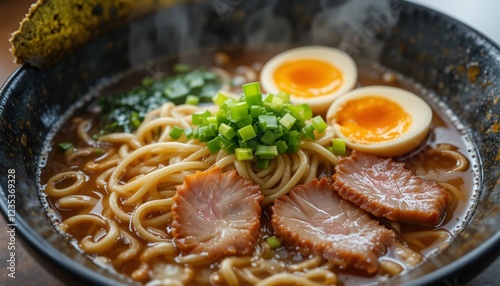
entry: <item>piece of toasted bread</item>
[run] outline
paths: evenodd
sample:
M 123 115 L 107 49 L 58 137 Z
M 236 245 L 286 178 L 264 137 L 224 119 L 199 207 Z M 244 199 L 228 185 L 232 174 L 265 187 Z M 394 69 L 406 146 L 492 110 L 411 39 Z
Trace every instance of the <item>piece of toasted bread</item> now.
M 74 48 L 84 43 L 109 28 L 117 25 L 135 16 L 140 15 L 163 6 L 171 5 L 180 1 L 170 0 L 38 0 L 30 9 L 28 13 L 21 23 L 19 30 L 13 33 L 10 40 L 12 45 L 11 52 L 15 58 L 16 63 L 27 64 L 40 68 L 46 68 L 54 64 Z

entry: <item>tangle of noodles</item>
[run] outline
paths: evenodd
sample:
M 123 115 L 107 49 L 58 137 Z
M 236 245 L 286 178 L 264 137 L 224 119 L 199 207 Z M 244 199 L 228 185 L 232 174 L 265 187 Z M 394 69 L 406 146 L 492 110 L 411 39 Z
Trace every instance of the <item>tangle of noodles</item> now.
M 148 263 L 160 259 L 174 263 L 175 259 L 181 262 L 195 265 L 204 263 L 202 256 L 190 257 L 179 257 L 168 231 L 172 218 L 171 207 L 176 185 L 182 184 L 186 175 L 216 166 L 226 170 L 236 169 L 239 175 L 250 178 L 259 185 L 264 196 L 263 207 L 269 205 L 274 198 L 284 195 L 295 185 L 308 182 L 317 177 L 330 175 L 339 159 L 325 148 L 331 141 L 333 134 L 329 127 L 316 141 L 301 142 L 300 149 L 296 154 L 281 154 L 264 170 L 255 169 L 250 162 L 241 162 L 222 151 L 212 155 L 204 144 L 182 137 L 178 140 L 172 140 L 168 135 L 174 126 L 185 128 L 193 127 L 191 123 L 192 114 L 205 111 L 201 107 L 168 103 L 146 114 L 145 119 L 134 134 L 122 133 L 106 134 L 93 141 L 88 133 L 92 123 L 87 120 L 81 120 L 77 126 L 77 136 L 88 145 L 65 153 L 66 163 L 84 165 L 84 171 L 68 171 L 53 176 L 48 182 L 45 189 L 48 195 L 57 198 L 60 207 L 82 209 L 82 213 L 62 221 L 61 229 L 71 234 L 73 229 L 82 224 L 92 225 L 95 233 L 86 235 L 79 240 L 81 248 L 90 253 L 103 253 L 118 245 L 124 245 L 113 263 L 118 267 L 136 256 L 141 258 L 132 274 L 136 279 L 146 280 L 153 264 Z M 336 276 L 330 269 L 312 271 L 308 270 L 319 265 L 318 257 L 289 267 L 289 272 L 304 272 L 299 276 L 291 274 L 277 276 L 284 268 L 269 267 L 262 261 L 254 262 L 252 257 L 230 257 L 221 262 L 219 277 L 229 285 L 238 285 L 240 280 L 263 285 L 274 285 L 288 281 L 307 282 L 311 285 L 320 280 L 327 284 L 335 284 Z M 103 205 L 103 217 L 87 214 L 98 202 L 92 195 L 78 193 L 87 185 L 85 172 L 99 174 L 93 183 L 97 188 L 109 194 Z M 182 275 L 180 280 L 175 276 L 160 279 L 163 283 L 180 284 L 185 283 L 194 275 Z M 121 228 L 117 225 L 129 225 L 131 231 Z M 142 247 L 139 241 L 146 241 L 150 247 Z M 268 281 L 262 276 L 276 276 Z M 179 269 L 177 275 L 185 272 L 185 268 Z M 63 188 L 58 186 L 62 181 L 66 182 Z M 82 163 L 82 158 L 89 160 Z M 94 158 L 96 154 L 102 155 Z
M 302 141 L 298 153 L 280 155 L 264 170 L 255 169 L 249 161 L 241 162 L 222 151 L 212 155 L 204 143 L 182 137 L 176 141 L 167 136 L 174 126 L 192 128 L 191 114 L 204 111 L 201 107 L 168 103 L 147 114 L 135 133 L 115 133 L 103 135 L 94 142 L 88 133 L 93 123 L 85 119 L 78 123 L 76 134 L 86 145 L 65 153 L 66 163 L 84 166 L 83 170 L 62 172 L 51 177 L 46 184 L 45 191 L 50 196 L 57 199 L 58 207 L 79 210 L 79 214 L 66 219 L 61 223 L 60 228 L 78 238 L 81 249 L 91 254 L 102 254 L 118 248 L 113 264 L 118 268 L 130 261 L 136 261 L 130 275 L 136 280 L 143 281 L 151 280 L 150 285 L 183 285 L 187 283 L 208 283 L 230 285 L 250 284 L 261 285 L 281 285 L 285 284 L 308 285 L 335 285 L 338 281 L 334 267 L 318 256 L 285 266 L 274 260 L 263 259 L 266 248 L 261 246 L 260 256 L 228 257 L 220 262 L 219 270 L 209 275 L 197 273 L 190 267 L 205 264 L 203 256 L 180 256 L 173 243 L 169 231 L 172 220 L 171 208 L 176 186 L 182 184 L 186 175 L 209 169 L 216 166 L 226 170 L 236 169 L 239 175 L 249 178 L 260 186 L 264 199 L 261 207 L 266 207 L 276 198 L 285 194 L 295 185 L 309 182 L 315 178 L 331 175 L 339 159 L 325 148 L 333 137 L 330 127 L 314 141 Z M 449 234 L 444 231 L 426 230 L 403 234 L 402 238 L 415 249 L 425 249 L 427 241 L 445 241 Z M 429 151 L 434 156 L 443 156 L 456 159 L 456 164 L 447 172 L 454 173 L 462 171 L 468 162 L 461 154 L 444 145 Z M 92 184 L 103 193 L 107 194 L 102 204 L 102 216 L 91 214 L 91 210 L 97 205 L 98 199 L 86 190 L 88 184 Z M 391 260 L 382 260 L 381 271 L 390 276 L 400 273 L 405 268 Z M 464 199 L 458 188 L 447 182 L 436 182 L 446 189 L 457 199 Z M 83 225 L 91 226 L 82 234 L 78 234 L 76 230 Z M 91 173 L 98 173 L 93 182 L 86 182 Z M 416 172 L 424 175 L 425 167 L 419 166 Z M 166 275 L 159 267 L 168 267 L 170 275 Z M 391 222 L 392 228 L 399 231 L 399 223 Z
M 201 285 L 205 284 L 230 285 L 335 285 L 339 283 L 339 276 L 342 271 L 322 257 L 312 255 L 306 256 L 292 248 L 274 252 L 264 241 L 266 237 L 273 235 L 269 228 L 267 208 L 275 198 L 285 195 L 296 185 L 309 182 L 313 179 L 332 175 L 340 158 L 327 150 L 334 135 L 330 126 L 313 141 L 302 141 L 298 153 L 285 153 L 270 162 L 268 169 L 262 170 L 255 168 L 250 161 L 238 161 L 234 154 L 227 154 L 222 150 L 212 154 L 205 144 L 185 137 L 175 140 L 168 135 L 175 126 L 185 129 L 193 127 L 191 120 L 192 114 L 203 112 L 206 108 L 190 105 L 178 105 L 167 103 L 146 114 L 143 121 L 134 133 L 113 133 L 100 136 L 95 141 L 95 122 L 87 119 L 74 120 L 78 145 L 64 153 L 64 163 L 69 167 L 50 175 L 45 181 L 44 190 L 57 208 L 66 212 L 58 228 L 70 235 L 86 253 L 105 257 L 114 268 L 140 282 L 147 282 L 151 285 Z M 258 185 L 264 197 L 261 234 L 253 255 L 240 257 L 227 257 L 212 265 L 206 266 L 207 257 L 201 255 L 181 256 L 173 241 L 171 231 L 173 198 L 177 186 L 183 184 L 184 176 L 219 166 L 223 171 L 236 170 L 239 175 L 250 179 Z M 456 182 L 469 167 L 468 159 L 449 144 L 440 144 L 432 148 L 428 147 L 421 152 L 423 159 L 410 158 L 405 161 L 416 174 L 428 180 L 434 181 L 449 192 L 452 198 L 445 221 L 451 220 L 453 210 L 468 197 Z M 406 231 L 404 225 L 397 222 L 387 222 L 388 227 L 394 229 L 406 243 L 416 250 L 425 250 L 429 245 L 449 240 L 450 233 L 443 229 L 419 228 Z M 421 256 L 407 247 L 395 247 L 391 252 L 392 257 L 382 257 L 380 263 L 380 275 L 396 275 L 421 262 Z M 430 163 L 432 158 L 449 162 L 446 166 L 437 168 Z M 247 69 L 241 69 L 246 78 L 255 76 Z

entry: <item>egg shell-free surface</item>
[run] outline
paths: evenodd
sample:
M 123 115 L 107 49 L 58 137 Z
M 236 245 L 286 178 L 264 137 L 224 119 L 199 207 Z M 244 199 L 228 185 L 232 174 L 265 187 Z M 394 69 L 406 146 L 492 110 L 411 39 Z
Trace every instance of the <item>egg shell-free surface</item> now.
M 327 123 L 332 126 L 337 136 L 345 140 L 347 146 L 352 149 L 384 157 L 392 157 L 404 154 L 417 147 L 427 135 L 432 118 L 432 111 L 428 104 L 422 99 L 416 95 L 403 89 L 386 86 L 369 86 L 360 88 L 347 93 L 332 104 L 329 108 L 327 114 Z M 403 110 L 409 114 L 411 118 L 411 123 L 407 131 L 397 138 L 377 143 L 368 143 L 356 142 L 341 132 L 341 128 L 336 119 L 336 115 L 339 109 L 343 107 L 347 102 L 373 96 L 380 97 L 393 102 L 401 106 Z
M 284 63 L 297 60 L 309 59 L 320 60 L 330 64 L 338 69 L 341 73 L 343 77 L 343 81 L 337 89 L 330 93 L 314 97 L 301 97 L 290 94 L 291 101 L 296 104 L 306 103 L 310 105 L 312 110 L 316 114 L 324 114 L 327 110 L 329 106 L 333 101 L 352 89 L 355 85 L 357 80 L 357 68 L 353 59 L 346 53 L 338 49 L 324 46 L 306 46 L 288 50 L 277 55 L 267 62 L 262 69 L 260 79 L 262 85 L 266 92 L 275 93 L 281 91 L 274 80 L 275 71 Z

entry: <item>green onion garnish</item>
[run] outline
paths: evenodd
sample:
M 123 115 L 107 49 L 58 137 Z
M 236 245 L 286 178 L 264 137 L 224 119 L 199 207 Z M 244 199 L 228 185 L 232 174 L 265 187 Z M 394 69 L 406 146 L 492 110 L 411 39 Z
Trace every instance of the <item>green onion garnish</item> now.
M 256 137 L 257 135 L 252 125 L 248 125 L 238 130 L 238 134 L 240 135 L 242 141 L 246 141 Z
M 218 137 L 215 138 L 207 142 L 207 148 L 211 151 L 209 152 L 214 153 L 220 150 L 221 149 L 220 138 Z
M 229 119 L 236 121 L 240 120 L 244 118 L 248 115 L 248 105 L 244 102 L 239 102 L 234 104 L 229 107 Z
M 228 125 L 224 123 L 221 123 L 218 130 L 219 132 L 219 134 L 223 135 L 226 139 L 230 140 L 235 136 L 235 132 L 233 128 Z
M 110 123 L 104 125 L 101 131 L 101 135 L 113 132 L 131 132 L 137 129 L 143 120 L 148 111 L 159 107 L 167 102 L 171 102 L 177 105 L 184 104 L 197 104 L 203 102 L 209 102 L 220 88 L 222 83 L 220 78 L 214 73 L 203 68 L 193 69 L 187 64 L 178 64 L 173 67 L 174 73 L 162 78 L 144 77 L 140 84 L 126 91 L 121 91 L 109 96 L 99 97 L 98 104 L 102 110 L 103 120 Z M 221 97 L 222 102 L 228 98 L 225 96 Z
M 284 127 L 288 130 L 292 128 L 292 127 L 295 123 L 298 120 L 289 113 L 286 113 L 281 119 L 279 122 Z
M 302 128 L 302 131 L 304 135 L 308 138 L 313 139 L 315 139 L 314 130 L 315 129 L 313 125 L 312 124 L 308 124 Z
M 186 99 L 185 103 L 187 104 L 194 105 L 198 105 L 200 100 L 200 98 L 198 96 L 194 95 L 188 95 L 186 98 Z
M 288 148 L 288 146 L 286 142 L 282 140 L 279 140 L 275 142 L 275 146 L 277 147 L 278 153 L 278 154 L 282 154 L 286 152 Z
M 252 150 L 251 148 L 236 148 L 235 151 L 236 158 L 240 161 L 248 160 L 252 160 L 253 159 Z
M 184 131 L 185 130 L 177 126 L 174 126 L 170 132 L 168 136 L 175 140 L 179 139 L 182 135 Z
M 133 111 L 131 113 L 130 121 L 133 127 L 136 128 L 140 125 L 142 120 L 141 119 L 138 113 L 139 112 Z
M 288 94 L 282 92 L 275 94 L 261 94 L 259 83 L 251 83 L 243 85 L 243 96 L 239 100 L 229 97 L 222 93 L 216 94 L 212 99 L 220 108 L 214 115 L 207 111 L 203 113 L 192 115 L 192 122 L 195 130 L 185 130 L 186 137 L 197 139 L 201 142 L 207 142 L 207 146 L 211 153 L 215 153 L 221 149 L 229 154 L 235 154 L 238 160 L 252 160 L 258 169 L 265 169 L 269 167 L 270 161 L 280 154 L 297 152 L 300 147 L 300 143 L 302 139 L 308 140 L 315 139 L 315 135 L 324 132 L 328 126 L 320 116 L 312 117 L 312 110 L 307 104 L 293 105 Z
M 314 129 L 320 133 L 321 133 L 326 130 L 326 129 L 328 126 L 321 116 L 319 115 L 312 118 L 312 124 L 314 127 Z
M 58 144 L 58 146 L 61 151 L 65 151 L 71 148 L 73 148 L 73 144 L 69 142 L 62 142 Z
M 303 122 L 311 118 L 312 116 L 312 111 L 308 104 L 304 104 L 306 103 L 302 104 L 292 107 L 292 112 L 291 114 L 298 120 Z
M 192 128 L 186 128 L 184 131 L 185 136 L 189 139 L 192 139 L 194 135 L 194 132 Z
M 335 138 L 333 139 L 332 140 L 332 146 L 328 148 L 331 152 L 337 155 L 345 155 L 346 149 L 346 145 L 344 140 L 340 138 Z
M 250 83 L 242 85 L 242 87 L 245 97 L 259 95 L 259 96 L 261 95 L 260 84 L 259 82 L 252 82 L 254 83 Z
M 280 242 L 275 235 L 270 237 L 266 238 L 266 242 L 273 251 L 275 249 L 281 247 L 281 243 Z
M 212 101 L 219 106 L 221 106 L 229 97 L 224 94 L 220 92 L 219 91 L 212 99 Z
M 259 127 L 261 131 L 273 130 L 277 128 L 278 128 L 278 124 L 276 116 L 272 115 L 261 115 L 258 117 Z
M 257 159 L 256 167 L 259 169 L 263 170 L 268 168 L 270 163 L 270 160 L 268 159 L 259 159 L 258 161 Z
M 274 159 L 278 154 L 277 146 L 272 146 L 258 145 L 255 153 L 261 159 Z

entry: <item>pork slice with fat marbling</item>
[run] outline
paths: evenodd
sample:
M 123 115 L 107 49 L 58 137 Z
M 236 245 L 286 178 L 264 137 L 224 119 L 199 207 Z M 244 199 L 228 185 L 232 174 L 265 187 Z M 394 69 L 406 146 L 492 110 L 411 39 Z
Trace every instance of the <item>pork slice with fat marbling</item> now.
M 378 217 L 384 217 L 390 220 L 399 221 L 415 224 L 432 225 L 437 225 L 444 215 L 448 201 L 448 195 L 446 191 L 435 183 L 420 178 L 404 167 L 404 163 L 398 162 L 359 152 L 353 151 L 351 156 L 343 158 L 335 168 L 336 172 L 332 177 L 334 189 L 345 199 L 350 201 L 361 208 Z
M 352 267 L 364 270 L 369 273 L 374 273 L 378 268 L 378 259 L 396 239 L 396 235 L 393 231 L 386 228 L 370 217 L 368 213 L 355 206 L 351 203 L 341 198 L 333 189 L 330 183 L 324 178 L 319 181 L 315 179 L 308 184 L 296 186 L 285 196 L 280 197 L 274 200 L 271 223 L 276 235 L 288 243 L 297 246 L 304 252 L 321 256 L 341 267 Z
M 260 224 L 261 210 L 260 203 L 263 199 L 259 186 L 248 179 L 237 175 L 235 170 L 223 173 L 218 167 L 204 172 L 198 172 L 193 175 L 186 176 L 183 185 L 177 187 L 177 191 L 174 197 L 174 204 L 172 208 L 173 216 L 172 226 L 175 245 L 185 255 L 193 254 L 206 255 L 209 261 L 214 261 L 223 257 L 237 255 L 247 255 L 252 253 L 260 233 Z

